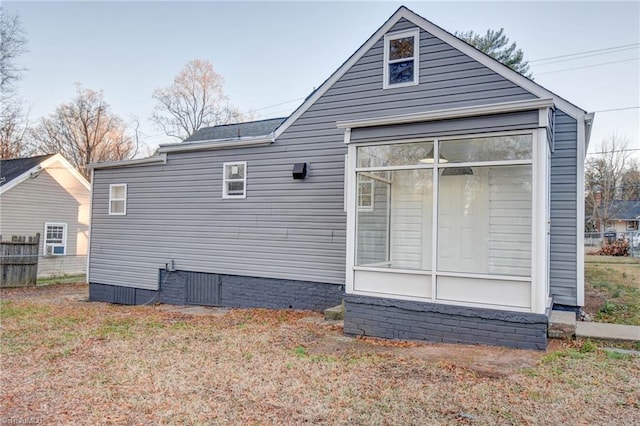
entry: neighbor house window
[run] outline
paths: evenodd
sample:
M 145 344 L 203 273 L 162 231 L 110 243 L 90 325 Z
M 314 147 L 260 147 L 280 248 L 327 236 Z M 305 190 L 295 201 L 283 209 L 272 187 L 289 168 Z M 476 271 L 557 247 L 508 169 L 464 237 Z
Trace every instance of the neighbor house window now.
M 65 255 L 66 253 L 67 224 L 63 223 L 46 223 L 44 232 L 45 236 L 44 243 L 44 255 L 49 256 L 54 256 Z
M 126 215 L 126 210 L 127 185 L 125 184 L 110 184 L 109 207 L 109 215 Z
M 419 29 L 407 31 L 390 34 L 385 35 L 384 42 L 385 46 L 384 57 L 384 88 L 400 87 L 418 84 L 419 62 Z
M 246 198 L 246 176 L 247 162 L 234 162 L 232 163 L 224 163 L 223 168 L 223 198 Z

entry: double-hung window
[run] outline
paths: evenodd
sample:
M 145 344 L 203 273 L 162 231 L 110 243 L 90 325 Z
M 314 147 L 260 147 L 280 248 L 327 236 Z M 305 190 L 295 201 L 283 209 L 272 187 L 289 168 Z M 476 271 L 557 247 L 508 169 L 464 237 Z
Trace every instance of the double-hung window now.
M 67 224 L 65 223 L 45 223 L 45 228 L 44 232 L 45 236 L 44 245 L 44 256 L 58 256 L 66 254 Z
M 390 88 L 416 85 L 419 81 L 419 29 L 406 31 L 384 35 L 384 57 L 383 88 Z
M 223 198 L 227 199 L 240 198 L 246 198 L 246 178 L 247 162 L 229 162 L 223 164 Z
M 109 215 L 126 215 L 127 184 L 111 184 L 109 191 Z

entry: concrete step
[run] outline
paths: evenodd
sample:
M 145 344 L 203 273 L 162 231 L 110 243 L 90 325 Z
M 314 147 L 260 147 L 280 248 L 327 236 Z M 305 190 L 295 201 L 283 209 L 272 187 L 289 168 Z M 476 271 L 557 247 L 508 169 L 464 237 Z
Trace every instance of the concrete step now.
M 548 333 L 548 338 L 569 339 L 574 337 L 576 333 L 576 314 L 572 312 L 552 310 L 549 318 Z
M 344 305 L 342 304 L 337 306 L 330 308 L 324 310 L 324 320 L 327 321 L 336 321 L 343 320 L 344 318 Z

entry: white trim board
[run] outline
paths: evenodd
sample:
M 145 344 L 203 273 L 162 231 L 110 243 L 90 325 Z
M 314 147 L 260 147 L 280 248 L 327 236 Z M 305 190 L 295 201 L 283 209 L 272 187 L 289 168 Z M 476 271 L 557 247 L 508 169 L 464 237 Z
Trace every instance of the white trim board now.
M 475 60 L 503 77 L 542 99 L 552 98 L 557 107 L 575 119 L 585 114 L 585 111 L 515 71 L 463 41 L 405 7 L 401 6 L 366 42 L 315 91 L 278 127 L 274 133 L 275 140 L 283 133 L 305 112 L 321 97 L 360 59 L 399 21 L 404 18 Z
M 335 125 L 339 128 L 357 128 L 377 126 L 392 125 L 460 118 L 524 111 L 553 108 L 553 98 L 530 100 L 506 102 L 486 105 L 455 108 L 417 113 L 396 115 L 355 120 L 350 120 L 338 121 Z
M 144 165 L 161 164 L 166 164 L 167 160 L 166 154 L 162 154 L 160 155 L 141 159 L 125 160 L 112 161 L 96 163 L 92 163 L 87 166 L 88 169 L 93 170 L 97 169 L 116 168 L 123 167 Z

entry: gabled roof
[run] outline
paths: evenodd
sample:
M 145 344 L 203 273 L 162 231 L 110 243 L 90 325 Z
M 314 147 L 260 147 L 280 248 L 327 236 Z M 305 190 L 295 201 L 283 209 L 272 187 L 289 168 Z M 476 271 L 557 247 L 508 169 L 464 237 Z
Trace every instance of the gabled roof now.
M 0 186 L 11 183 L 10 182 L 26 172 L 35 167 L 45 160 L 55 155 L 56 154 L 46 154 L 48 155 L 43 155 L 31 157 L 6 160 L 0 160 Z
M 218 140 L 226 140 L 236 138 L 264 136 L 270 135 L 280 124 L 285 121 L 286 117 L 282 118 L 267 119 L 249 122 L 220 125 L 211 127 L 201 128 L 192 135 L 182 142 L 196 142 Z
M 0 161 L 0 194 L 1 194 L 16 186 L 25 180 L 56 162 L 58 162 L 74 176 L 87 190 L 91 190 L 91 186 L 87 180 L 60 154 L 47 154 L 47 155 Z
M 640 220 L 640 200 L 617 200 L 612 203 L 612 205 L 609 212 L 612 212 L 611 219 L 616 220 Z
M 398 22 L 402 19 L 406 19 L 426 31 L 507 79 L 542 99 L 551 98 L 561 110 L 576 119 L 580 116 L 586 116 L 586 120 L 590 122 L 593 117 L 580 108 L 510 68 L 438 26 L 418 15 L 404 6 L 401 6 L 356 52 L 317 89 L 291 114 L 275 132 L 274 138 L 278 137 L 289 127 L 322 96 L 361 58 L 372 48 L 374 44 Z

